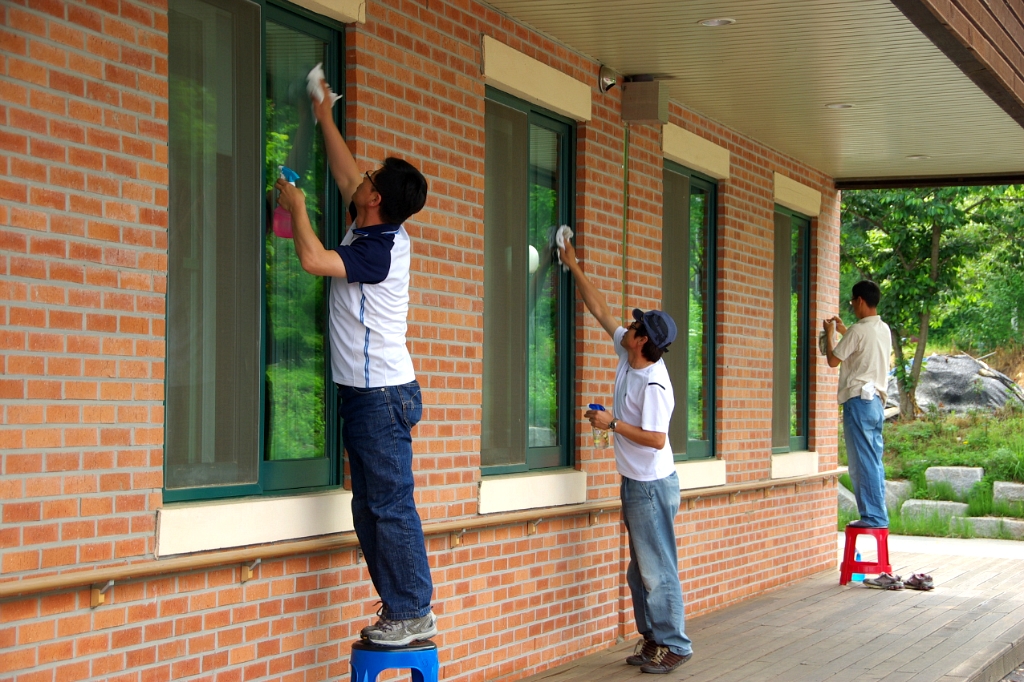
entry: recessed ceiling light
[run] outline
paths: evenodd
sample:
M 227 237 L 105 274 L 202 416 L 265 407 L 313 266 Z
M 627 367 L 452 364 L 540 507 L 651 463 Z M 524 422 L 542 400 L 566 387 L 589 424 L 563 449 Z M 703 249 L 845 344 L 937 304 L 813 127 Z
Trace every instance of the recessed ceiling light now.
M 931 159 L 931 156 L 923 154 L 916 154 L 912 155 L 905 156 L 907 160 L 918 161 L 927 160 Z
M 851 103 L 838 102 L 836 103 L 830 103 L 825 105 L 826 108 L 837 110 L 850 109 L 854 108 L 854 105 Z
M 732 18 L 710 18 L 698 22 L 699 25 L 707 27 L 715 27 L 731 25 L 736 23 L 736 20 Z

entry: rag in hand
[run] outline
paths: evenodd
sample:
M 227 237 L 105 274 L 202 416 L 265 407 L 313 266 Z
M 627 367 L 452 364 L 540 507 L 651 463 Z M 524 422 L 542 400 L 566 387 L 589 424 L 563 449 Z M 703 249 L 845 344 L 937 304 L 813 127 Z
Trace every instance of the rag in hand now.
M 568 241 L 573 236 L 573 232 L 568 225 L 562 225 L 557 230 L 554 237 L 556 245 L 559 249 L 563 249 Z M 556 250 L 556 255 L 562 266 L 563 271 L 568 271 L 568 266 L 564 263 L 562 263 L 560 251 Z
M 322 67 L 322 63 L 318 63 L 307 75 L 307 91 L 310 97 L 315 98 L 318 103 L 322 103 L 324 97 L 324 93 L 321 82 L 327 79 Z M 332 108 L 336 101 L 342 98 L 342 95 L 330 91 L 331 102 Z

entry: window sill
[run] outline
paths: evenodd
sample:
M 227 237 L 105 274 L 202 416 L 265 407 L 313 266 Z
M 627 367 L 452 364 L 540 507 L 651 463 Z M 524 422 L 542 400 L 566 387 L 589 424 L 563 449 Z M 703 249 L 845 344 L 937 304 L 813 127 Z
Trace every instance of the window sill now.
M 176 504 L 159 509 L 157 513 L 157 540 L 156 555 L 159 557 L 293 540 L 354 530 L 351 511 L 352 494 L 344 489 L 325 493 L 305 495 Z
M 587 495 L 587 474 L 570 468 L 536 472 L 491 476 L 486 477 L 480 482 L 478 502 L 479 514 L 487 514 L 584 503 Z
M 716 458 L 685 461 L 676 463 L 675 467 L 680 483 L 680 489 L 685 490 L 726 485 L 726 461 Z
M 798 451 L 781 454 L 772 454 L 771 459 L 771 478 L 775 479 L 816 474 L 819 470 L 817 453 L 813 451 Z

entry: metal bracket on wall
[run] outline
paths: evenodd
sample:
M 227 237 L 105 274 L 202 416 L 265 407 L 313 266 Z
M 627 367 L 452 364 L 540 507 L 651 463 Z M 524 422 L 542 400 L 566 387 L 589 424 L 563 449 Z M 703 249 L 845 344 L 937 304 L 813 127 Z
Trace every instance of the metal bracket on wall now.
M 240 574 L 241 582 L 244 583 L 253 579 L 254 571 L 257 566 L 261 564 L 261 558 L 257 558 L 250 564 L 243 564 L 240 569 Z
M 598 510 L 591 512 L 589 516 L 589 525 L 592 526 L 597 524 L 599 520 L 601 514 L 604 510 L 599 508 Z
M 102 588 L 97 585 L 93 585 L 91 589 L 91 594 L 90 607 L 95 608 L 105 603 L 105 593 L 112 588 L 114 584 L 114 580 L 109 580 Z
M 541 517 L 532 521 L 529 521 L 527 525 L 527 534 L 528 536 L 537 534 L 539 525 L 543 520 Z
M 462 537 L 466 530 L 465 528 L 457 531 L 451 532 L 449 537 L 450 543 L 449 541 L 450 548 L 454 548 L 460 546 L 462 543 Z

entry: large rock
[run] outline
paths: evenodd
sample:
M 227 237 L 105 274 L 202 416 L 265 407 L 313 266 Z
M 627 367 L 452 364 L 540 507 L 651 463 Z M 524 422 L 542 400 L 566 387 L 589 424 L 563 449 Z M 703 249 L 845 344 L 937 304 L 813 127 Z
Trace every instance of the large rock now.
M 840 484 L 838 487 L 838 509 L 842 511 L 856 513 L 858 510 L 855 498 L 853 493 Z
M 902 504 L 911 497 L 914 487 L 912 482 L 903 480 L 885 480 L 885 487 L 886 507 L 889 509 L 899 509 Z
M 996 481 L 993 485 L 993 500 L 1017 503 L 1024 503 L 1024 484 L 1008 482 Z
M 905 518 L 925 519 L 934 516 L 942 518 L 959 517 L 965 517 L 969 506 L 963 503 L 944 501 L 911 499 L 904 502 L 901 508 L 901 514 Z
M 994 411 L 1010 400 L 1024 406 L 1024 390 L 1009 377 L 990 368 L 986 363 L 976 360 L 968 355 L 947 356 L 943 355 L 932 355 L 926 359 L 920 375 L 916 395 L 918 406 L 926 413 L 932 405 L 941 412 L 965 413 L 972 410 Z M 887 391 L 887 406 L 899 406 L 898 386 L 894 375 L 891 375 Z
M 929 484 L 941 482 L 948 483 L 956 494 L 960 496 L 966 496 L 975 484 L 981 481 L 984 474 L 984 469 L 979 467 L 929 467 L 926 471 L 926 479 Z
M 967 521 L 972 525 L 974 533 L 977 537 L 998 538 L 1007 535 L 1013 539 L 1018 540 L 1024 539 L 1024 521 L 1020 520 L 994 517 L 970 517 Z

